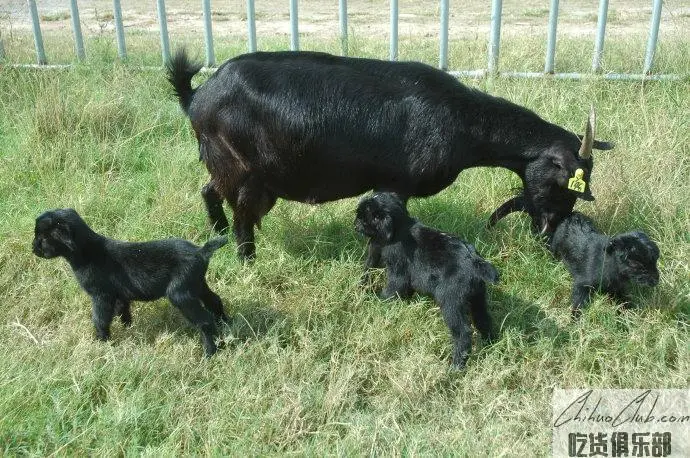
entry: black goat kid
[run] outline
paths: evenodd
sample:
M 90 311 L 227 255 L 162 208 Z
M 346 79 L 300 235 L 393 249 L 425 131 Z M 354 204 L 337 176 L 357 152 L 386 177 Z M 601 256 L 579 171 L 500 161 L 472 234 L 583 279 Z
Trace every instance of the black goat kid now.
M 590 301 L 592 292 L 597 290 L 611 295 L 618 300 L 628 301 L 627 292 L 629 283 L 637 283 L 648 286 L 655 286 L 659 280 L 657 265 L 659 250 L 656 244 L 644 233 L 640 231 L 629 232 L 610 237 L 598 232 L 591 220 L 578 212 L 575 212 L 560 223 L 550 241 L 550 248 L 554 255 L 562 260 L 573 277 L 572 304 L 572 313 L 574 318 L 579 316 L 582 308 Z
M 487 309 L 486 292 L 486 282 L 497 283 L 499 275 L 495 268 L 480 256 L 472 245 L 453 236 L 425 226 L 409 216 L 403 201 L 393 193 L 378 193 L 362 199 L 357 209 L 355 229 L 369 239 L 369 250 L 365 268 L 385 266 L 388 278 L 387 285 L 380 294 L 381 299 L 397 297 L 407 298 L 414 292 L 431 295 L 437 302 L 453 339 L 453 366 L 463 368 L 471 350 L 470 317 L 484 339 L 491 340 L 491 320 Z
M 370 190 L 396 192 L 404 198 L 432 196 L 450 185 L 462 170 L 483 165 L 509 168 L 521 177 L 524 188 L 521 209 L 529 213 L 535 229 L 549 233 L 573 208 L 576 198 L 593 199 L 588 183 L 592 169 L 592 148 L 611 149 L 610 143 L 594 141 L 592 125 L 582 141 L 577 135 L 546 121 L 528 109 L 461 84 L 453 76 L 425 64 L 342 57 L 313 52 L 263 52 L 241 55 L 226 62 L 202 85 L 192 90 L 191 80 L 201 67 L 190 61 L 184 51 L 179 51 L 168 65 L 168 76 L 198 139 L 200 155 L 212 178 L 202 191 L 212 225 L 222 233 L 229 227 L 221 205 L 224 198 L 233 210 L 233 228 L 242 260 L 255 256 L 254 229 L 279 198 L 310 203 L 325 202 L 358 195 Z M 569 181 L 580 170 L 579 186 L 569 188 Z
M 212 253 L 227 243 L 227 237 L 218 237 L 207 242 L 202 248 L 182 239 L 169 239 L 137 243 L 112 240 L 94 232 L 74 209 L 59 209 L 43 213 L 36 219 L 33 251 L 38 257 L 47 258 L 64 257 L 69 263 L 81 287 L 91 296 L 93 320 L 98 339 L 107 340 L 110 336 L 110 325 L 115 315 L 119 315 L 123 323 L 128 327 L 132 321 L 130 301 L 151 301 L 166 296 L 201 333 L 206 356 L 210 356 L 216 352 L 216 320 L 228 321 L 220 297 L 211 290 L 204 279 Z

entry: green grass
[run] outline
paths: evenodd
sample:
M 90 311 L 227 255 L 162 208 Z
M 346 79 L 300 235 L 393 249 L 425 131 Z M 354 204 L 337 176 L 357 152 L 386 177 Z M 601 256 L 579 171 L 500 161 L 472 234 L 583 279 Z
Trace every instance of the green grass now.
M 591 102 L 598 108 L 598 137 L 617 142 L 616 150 L 597 153 L 592 185 L 597 202 L 577 204 L 607 233 L 642 228 L 661 246 L 659 288 L 634 292 L 640 309 L 617 314 L 613 302 L 599 295 L 577 324 L 569 320 L 570 277 L 530 233 L 526 217 L 512 214 L 491 232 L 483 227 L 488 216 L 519 182 L 506 170 L 480 169 L 463 172 L 455 184 L 433 198 L 411 201 L 410 211 L 425 222 L 469 239 L 501 271 L 502 282 L 490 291 L 490 309 L 501 337 L 493 346 L 476 345 L 465 372 L 449 372 L 450 341 L 438 310 L 430 299 L 382 302 L 358 286 L 364 245 L 352 229 L 355 198 L 316 207 L 282 200 L 264 220 L 258 235 L 258 261 L 252 266 L 239 265 L 231 245 L 214 256 L 207 277 L 235 319 L 222 333 L 229 346 L 209 361 L 202 359 L 198 336 L 166 301 L 135 304 L 132 329 L 114 323 L 111 344 L 93 341 L 89 302 L 63 260 L 39 260 L 30 251 L 35 216 L 49 208 L 74 206 L 96 230 L 115 238 L 139 240 L 178 236 L 201 243 L 210 236 L 198 190 L 207 178 L 191 131 L 160 71 L 140 72 L 128 65 L 110 64 L 117 50 L 112 40 L 88 41 L 89 62 L 66 71 L 0 70 L 0 362 L 0 455 L 223 454 L 227 455 L 344 454 L 507 456 L 544 456 L 550 452 L 550 398 L 553 387 L 688 387 L 690 368 L 688 321 L 690 314 L 690 150 L 690 81 L 643 83 L 503 79 L 466 82 L 524 105 L 566 128 L 580 132 Z M 484 45 L 452 43 L 453 67 L 484 66 Z M 687 48 L 670 43 L 658 54 L 663 71 L 688 72 Z M 158 63 L 157 48 L 128 35 L 131 64 Z M 435 62 L 436 48 L 422 40 L 400 48 L 403 57 Z M 385 57 L 387 45 L 352 37 L 354 52 Z M 510 62 L 519 63 L 533 43 L 527 39 L 502 54 Z M 625 63 L 629 44 L 611 41 L 610 60 Z M 70 60 L 71 42 L 67 36 L 50 54 Z M 244 49 L 243 43 L 219 47 L 219 60 Z M 23 56 L 8 47 L 8 60 L 17 61 Z M 541 52 L 529 61 L 541 66 Z M 325 49 L 338 51 L 335 38 Z M 275 38 L 272 48 L 288 43 Z

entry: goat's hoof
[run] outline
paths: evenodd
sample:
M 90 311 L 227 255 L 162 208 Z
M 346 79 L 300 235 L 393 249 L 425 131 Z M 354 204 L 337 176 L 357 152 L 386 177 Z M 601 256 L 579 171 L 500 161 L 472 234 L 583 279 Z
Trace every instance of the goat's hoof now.
M 221 222 L 211 222 L 211 226 L 212 230 L 220 235 L 227 235 L 229 231 L 229 224 L 226 220 L 226 222 L 219 221 Z
M 247 249 L 239 248 L 237 256 L 241 263 L 246 265 L 248 264 L 252 264 L 256 258 L 256 254 L 253 248 L 251 249 Z

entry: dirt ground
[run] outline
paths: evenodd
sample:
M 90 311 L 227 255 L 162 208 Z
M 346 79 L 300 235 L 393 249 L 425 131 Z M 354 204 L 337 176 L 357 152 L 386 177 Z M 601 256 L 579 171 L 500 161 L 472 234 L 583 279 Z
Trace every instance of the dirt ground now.
M 506 0 L 503 4 L 502 34 L 514 35 L 546 35 L 550 1 L 546 0 Z M 471 38 L 489 34 L 491 2 L 487 0 L 450 0 L 450 38 Z M 607 35 L 648 34 L 652 0 L 610 0 L 609 5 Z M 389 0 L 349 0 L 348 5 L 348 27 L 351 32 L 363 36 L 387 36 L 389 29 Z M 435 36 L 439 29 L 439 0 L 400 0 L 399 5 L 399 32 L 401 36 Z M 300 0 L 299 5 L 299 30 L 302 35 L 333 37 L 339 33 L 337 0 Z M 598 5 L 597 0 L 561 0 L 560 5 L 558 32 L 561 36 L 595 36 Z M 212 3 L 213 28 L 215 36 L 242 35 L 246 34 L 246 3 L 242 0 L 225 0 Z M 174 33 L 202 33 L 201 1 L 167 0 L 166 5 L 169 32 Z M 285 0 L 279 2 L 256 0 L 257 32 L 259 36 L 289 34 L 289 1 Z M 104 33 L 113 30 L 112 0 L 81 0 L 79 4 L 82 27 L 85 34 Z M 121 0 L 126 31 L 158 31 L 158 26 L 155 1 Z M 666 0 L 663 5 L 661 33 L 690 36 L 690 0 Z M 26 0 L 0 0 L 0 34 L 5 35 L 17 31 L 28 31 L 31 26 Z M 42 30 L 70 30 L 69 2 L 65 0 L 37 0 Z

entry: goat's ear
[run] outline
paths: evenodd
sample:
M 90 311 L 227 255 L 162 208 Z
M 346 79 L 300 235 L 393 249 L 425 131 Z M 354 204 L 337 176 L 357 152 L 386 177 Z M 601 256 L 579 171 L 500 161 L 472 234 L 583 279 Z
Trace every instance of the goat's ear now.
M 50 232 L 53 238 L 61 243 L 71 252 L 76 252 L 77 248 L 76 244 L 69 229 L 66 225 L 59 224 Z
M 603 151 L 607 151 L 611 150 L 615 148 L 615 142 L 606 141 L 594 140 L 593 143 L 593 149 L 595 149 Z M 580 134 L 576 134 L 580 141 L 581 140 L 585 137 L 584 136 Z
M 616 143 L 614 142 L 609 142 L 601 140 L 595 140 L 592 144 L 592 148 L 597 149 L 600 151 L 609 151 L 616 147 Z M 584 137 L 584 135 L 577 134 L 577 138 L 579 138 L 581 142 Z
M 578 195 L 579 198 L 586 201 L 590 201 L 590 202 L 595 200 L 595 198 L 591 192 L 591 188 L 588 182 L 584 193 Z
M 615 145 L 615 143 L 613 142 L 594 140 L 593 144 L 593 148 L 599 150 L 606 151 L 614 149 Z
M 622 243 L 619 237 L 614 237 L 609 240 L 609 241 L 606 246 L 605 250 L 607 254 L 610 254 L 615 251 L 621 248 L 622 248 Z
M 513 197 L 504 203 L 494 211 L 491 215 L 487 224 L 487 227 L 491 228 L 501 219 L 507 215 L 513 212 L 518 211 L 526 211 L 525 203 L 523 193 Z

